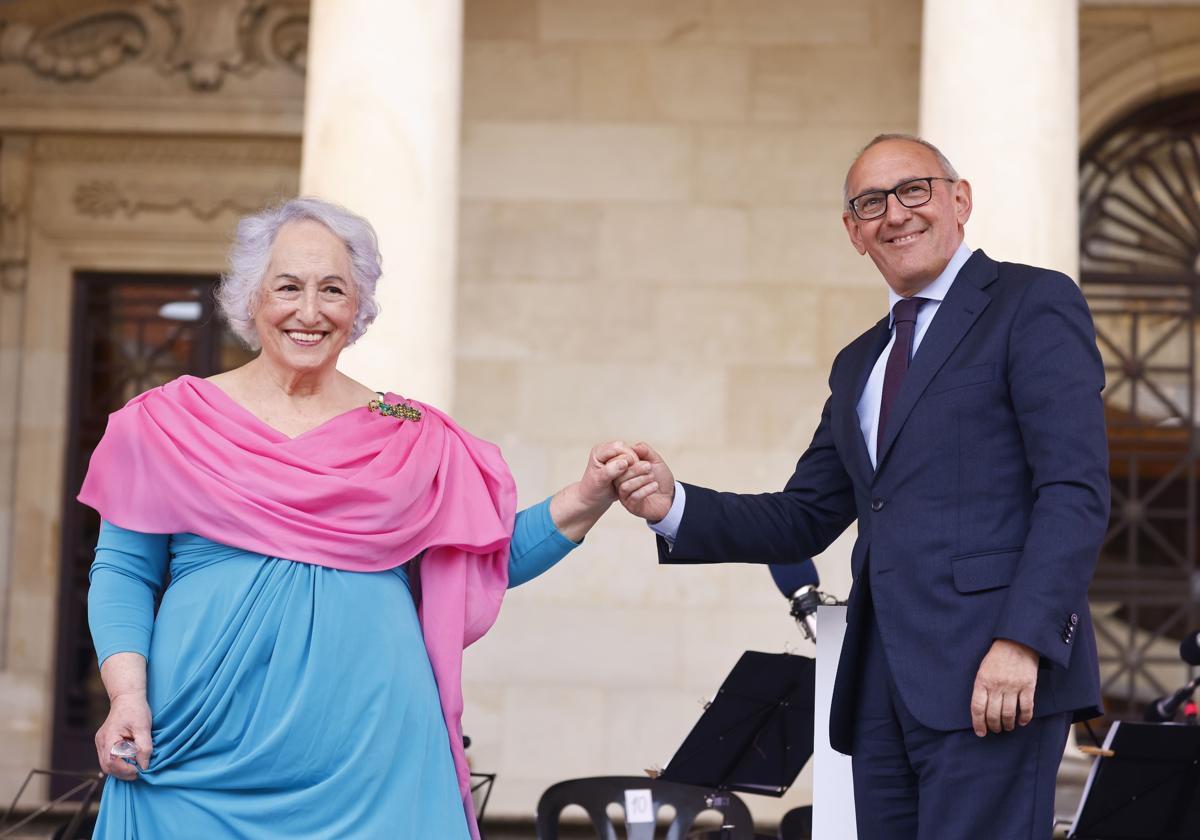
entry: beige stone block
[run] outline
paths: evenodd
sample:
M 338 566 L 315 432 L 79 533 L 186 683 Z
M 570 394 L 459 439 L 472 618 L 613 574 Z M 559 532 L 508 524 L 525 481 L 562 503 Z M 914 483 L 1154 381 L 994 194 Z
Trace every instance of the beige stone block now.
M 582 46 L 578 54 L 578 104 L 580 118 L 592 120 L 653 120 L 659 118 L 658 103 L 651 85 L 646 48 L 625 43 Z
M 504 727 L 504 685 L 500 683 L 472 680 L 469 676 L 469 667 L 464 662 L 463 687 L 464 708 L 462 722 L 464 734 L 472 739 L 467 754 L 467 758 L 473 770 L 480 772 L 493 772 L 500 760 Z
M 543 0 L 540 4 L 540 35 L 546 41 L 581 41 L 650 42 L 671 43 L 703 38 L 708 10 L 705 0 L 604 0 Z
M 554 684 L 601 688 L 615 683 L 656 684 L 673 679 L 678 670 L 671 654 L 677 635 L 660 610 L 607 605 L 594 598 L 568 605 L 542 604 L 526 594 L 542 581 L 536 580 L 508 592 L 498 621 L 486 637 L 469 649 L 463 671 L 473 680 L 513 685 Z M 553 569 L 546 576 L 559 574 L 560 569 Z
M 6 665 L 12 669 L 36 672 L 52 670 L 55 659 L 54 641 L 57 612 L 57 598 L 51 593 L 39 591 L 44 588 L 24 585 L 15 574 L 10 583 L 11 591 L 20 595 L 10 600 L 9 620 L 8 655 Z M 25 570 L 25 564 L 17 563 L 14 570 Z M 58 576 L 56 572 L 52 579 L 56 584 Z M 21 554 L 14 552 L 14 557 L 21 558 Z
M 659 335 L 665 337 L 660 350 L 662 358 L 681 362 L 704 362 L 715 365 L 729 365 L 743 362 L 806 366 L 816 362 L 816 315 L 804 291 L 778 286 L 748 285 L 737 289 L 687 288 L 660 289 L 656 294 L 654 324 Z
M 922 0 L 877 0 L 875 15 L 876 22 L 875 43 L 882 46 L 898 47 L 903 46 L 920 47 L 922 32 Z
M 464 35 L 467 41 L 479 39 L 536 39 L 538 23 L 538 0 L 464 0 Z
M 1113 30 L 1090 34 L 1080 45 L 1080 90 L 1084 97 L 1095 88 L 1117 82 L 1122 85 L 1136 84 L 1136 79 L 1130 77 L 1130 71 L 1143 66 L 1150 67 L 1154 62 L 1148 61 L 1155 53 L 1153 37 L 1148 30 Z
M 1195 46 L 1195 42 L 1200 41 L 1200 11 L 1194 8 L 1154 9 L 1148 13 L 1149 25 L 1156 46 L 1160 48 L 1173 45 L 1188 44 Z
M 743 282 L 747 275 L 749 223 L 746 209 L 742 207 L 675 204 L 649 205 L 620 204 L 605 206 L 599 236 L 599 275 L 602 280 L 612 279 L 618 282 L 645 281 L 662 283 L 721 284 Z
M 829 201 L 831 196 L 840 199 L 845 172 L 858 151 L 870 138 L 871 132 L 861 129 L 748 126 L 702 127 L 699 136 L 696 167 L 696 198 L 706 202 L 790 203 L 805 204 L 816 201 Z
M 841 203 L 834 199 L 802 206 L 765 205 L 752 208 L 750 212 L 750 276 L 755 283 L 779 284 L 800 289 L 805 288 L 863 286 L 874 288 L 882 282 L 872 263 L 855 251 L 847 236 L 841 217 Z
M 473 123 L 466 126 L 462 154 L 462 197 L 473 199 L 556 200 L 572 201 L 605 200 L 671 201 L 689 197 L 692 139 L 689 131 L 673 126 L 633 125 L 559 125 L 548 123 L 498 123 Z
M 489 278 L 542 279 L 557 281 L 586 279 L 593 275 L 602 208 L 596 205 L 569 203 L 485 203 L 467 201 L 462 204 L 459 216 L 459 275 L 474 280 Z
M 598 758 L 604 754 L 605 698 L 601 691 L 591 687 L 542 683 L 537 685 L 508 685 L 505 690 L 502 759 L 497 771 L 503 779 L 509 775 L 531 777 L 534 771 L 545 780 L 544 786 L 562 779 L 596 775 Z
M 514 432 L 507 407 L 511 404 L 516 393 L 518 376 L 517 364 L 513 362 L 479 358 L 460 358 L 456 361 L 454 411 L 455 419 L 473 434 L 488 440 L 497 441 Z
M 497 439 L 502 453 L 512 472 L 518 491 L 518 510 L 540 503 L 550 492 L 547 488 L 548 459 L 545 447 L 537 443 L 526 440 L 517 433 L 512 432 Z
M 572 116 L 575 106 L 576 68 L 574 54 L 568 48 L 546 47 L 520 42 L 490 41 L 467 41 L 463 51 L 462 112 L 464 120 L 485 119 L 542 119 L 565 118 Z
M 1171 95 L 1194 92 L 1196 78 L 1200 70 L 1200 38 L 1195 41 L 1174 45 L 1170 48 L 1159 51 L 1157 57 L 1160 81 L 1164 98 Z
M 840 0 L 835 4 L 817 0 L 713 0 L 711 7 L 711 39 L 718 42 L 813 45 L 855 45 L 872 43 L 874 35 L 874 0 Z
M 517 410 L 521 428 L 543 441 L 572 444 L 581 441 L 598 441 L 637 434 L 652 440 L 695 446 L 717 446 L 724 438 L 724 418 L 725 380 L 723 372 L 710 364 L 691 359 L 650 364 L 570 363 L 548 360 L 522 374 Z
M 768 448 L 790 448 L 800 453 L 810 442 L 813 429 L 813 417 L 818 416 L 828 395 L 828 370 L 814 366 L 802 368 L 768 365 L 744 365 L 730 369 L 729 382 L 728 426 L 738 445 Z
M 782 47 L 761 49 L 756 54 L 752 104 L 752 119 L 763 122 L 790 122 L 821 126 L 836 125 L 863 126 L 864 134 L 873 134 L 882 129 L 914 131 L 917 123 L 920 54 L 919 47 L 857 45 L 848 47 Z
M 880 277 L 875 287 L 863 288 L 826 289 L 819 293 L 815 301 L 819 311 L 820 343 L 824 355 L 831 362 L 840 350 L 888 314 L 888 302 L 886 285 Z
M 588 535 L 583 544 L 551 570 L 520 588 L 523 601 L 562 606 L 592 603 L 631 608 L 718 608 L 727 600 L 726 577 L 718 566 L 708 566 L 680 569 L 659 566 L 654 535 L 645 524 L 615 507 Z
M 524 361 L 529 364 L 522 368 L 523 374 L 536 374 L 536 366 L 550 360 L 567 361 L 628 362 L 627 372 L 655 357 L 655 335 L 643 325 L 634 303 L 639 289 L 635 286 L 492 282 L 461 284 L 458 297 L 457 351 L 461 359 Z M 628 391 L 625 384 L 607 396 L 610 400 Z M 588 401 L 604 397 L 597 391 L 587 396 Z M 512 410 L 511 397 L 503 404 Z
M 619 120 L 663 119 L 689 121 L 741 121 L 747 115 L 750 86 L 751 53 L 743 48 L 720 46 L 642 46 L 623 44 L 606 44 L 584 47 L 579 54 L 579 110 L 583 118 Z
M 614 686 L 606 693 L 605 745 L 604 764 L 624 769 L 623 774 L 638 775 L 646 768 L 665 766 L 703 712 L 701 698 L 696 692 L 662 687 Z
M 679 653 L 683 675 L 681 687 L 701 692 L 706 699 L 712 696 L 745 650 L 755 650 L 774 653 L 796 650 L 811 655 L 812 647 L 805 643 L 783 598 L 778 596 L 778 610 L 746 609 L 733 604 L 728 605 L 715 615 L 709 610 L 694 610 L 681 613 L 676 619 L 680 627 L 682 643 Z M 767 570 L 759 565 L 739 565 L 741 584 L 773 588 L 773 583 Z
M 38 671 L 16 670 L 9 660 L 9 669 L 0 673 L 0 700 L 5 712 L 0 725 L 0 735 L 5 745 L 4 755 L 0 757 L 0 784 L 6 784 L 5 808 L 31 768 L 46 765 L 46 748 L 50 737 L 48 714 L 53 705 L 48 693 L 45 671 L 52 667 L 53 659 L 37 664 Z M 26 791 L 21 803 L 27 805 L 40 796 L 40 785 L 33 790 Z

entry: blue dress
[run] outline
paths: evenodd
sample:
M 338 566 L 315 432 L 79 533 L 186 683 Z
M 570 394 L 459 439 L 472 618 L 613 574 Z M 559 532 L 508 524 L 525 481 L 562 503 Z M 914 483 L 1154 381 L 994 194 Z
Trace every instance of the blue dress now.
M 372 573 L 350 572 L 245 552 L 192 534 L 153 535 L 126 530 L 104 522 L 90 575 L 89 622 L 100 662 L 118 651 L 145 655 L 154 747 L 149 769 L 132 782 L 107 779 L 94 839 L 178 840 L 336 838 L 354 840 L 393 838 L 465 839 L 469 837 L 436 686 L 404 567 Z M 538 576 L 576 546 L 553 526 L 547 501 L 517 514 L 511 549 L 509 588 Z M 155 618 L 153 606 L 169 570 L 170 580 Z

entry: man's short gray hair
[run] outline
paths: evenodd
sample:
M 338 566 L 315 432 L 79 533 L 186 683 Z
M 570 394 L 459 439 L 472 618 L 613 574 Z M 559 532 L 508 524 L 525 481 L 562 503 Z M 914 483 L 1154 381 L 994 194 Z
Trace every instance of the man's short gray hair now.
M 238 223 L 234 242 L 228 254 L 228 270 L 222 277 L 216 292 L 217 305 L 235 335 L 252 350 L 258 350 L 260 345 L 253 318 L 268 267 L 273 244 L 283 226 L 293 221 L 312 220 L 325 226 L 345 244 L 349 255 L 352 280 L 358 295 L 358 307 L 348 343 L 353 344 L 377 317 L 379 309 L 375 296 L 376 285 L 382 271 L 376 232 L 367 220 L 338 205 L 313 197 L 297 197 L 244 218 Z
M 858 152 L 847 171 L 843 187 L 844 208 L 849 209 L 849 201 L 851 197 L 849 193 L 849 175 L 858 161 L 869 149 L 883 142 L 897 140 L 906 141 L 923 146 L 934 154 L 946 177 L 954 181 L 960 180 L 958 173 L 940 149 L 928 141 L 918 136 L 905 133 L 884 133 L 877 135 Z

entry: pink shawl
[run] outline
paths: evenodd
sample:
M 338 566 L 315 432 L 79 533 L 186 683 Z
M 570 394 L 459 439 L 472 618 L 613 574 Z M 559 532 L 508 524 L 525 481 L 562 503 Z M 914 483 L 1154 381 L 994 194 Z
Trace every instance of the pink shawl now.
M 425 644 L 437 683 L 471 835 L 478 837 L 461 734 L 463 649 L 484 634 L 494 622 L 507 584 L 508 553 L 515 515 L 516 487 L 498 448 L 470 435 L 437 409 L 414 402 L 424 415 L 420 421 L 403 421 L 362 408 L 351 410 L 294 439 L 265 424 L 212 383 L 185 376 L 137 397 L 111 416 L 104 436 L 93 455 L 79 498 L 117 526 L 147 533 L 191 533 L 247 551 L 344 570 L 364 572 L 392 569 L 425 552 L 419 568 L 419 612 Z M 388 393 L 387 403 L 403 401 Z

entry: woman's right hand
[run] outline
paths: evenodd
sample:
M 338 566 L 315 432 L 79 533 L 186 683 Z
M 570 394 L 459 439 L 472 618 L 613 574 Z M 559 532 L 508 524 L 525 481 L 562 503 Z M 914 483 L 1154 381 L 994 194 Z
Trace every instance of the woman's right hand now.
M 131 741 L 137 746 L 136 762 L 143 770 L 147 769 L 152 751 L 151 732 L 151 714 L 144 690 L 114 695 L 110 702 L 110 711 L 105 721 L 96 734 L 95 741 L 101 771 L 127 781 L 137 778 L 137 769 L 122 758 L 112 755 L 112 748 L 125 739 Z

